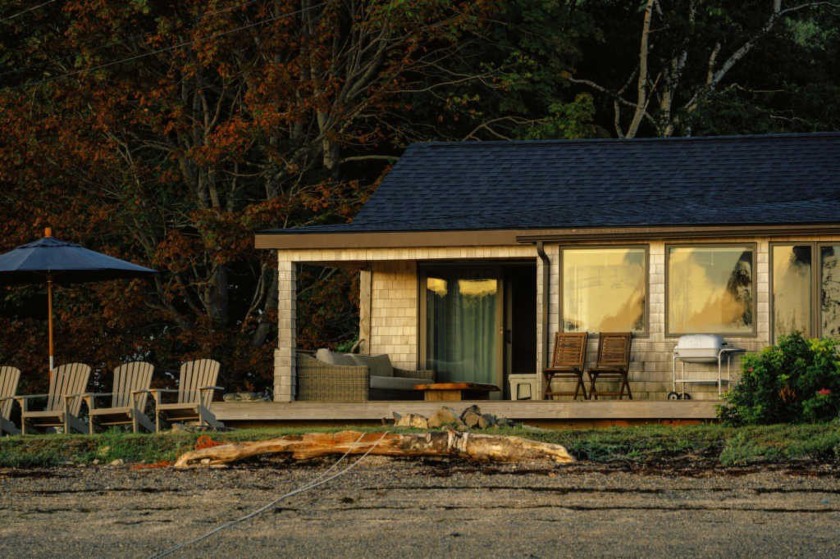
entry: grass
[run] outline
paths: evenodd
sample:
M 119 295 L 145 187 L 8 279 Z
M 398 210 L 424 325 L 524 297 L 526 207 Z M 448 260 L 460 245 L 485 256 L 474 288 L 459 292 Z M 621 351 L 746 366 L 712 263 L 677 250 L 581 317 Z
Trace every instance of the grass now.
M 840 465 L 840 425 L 833 423 L 810 425 L 780 425 L 736 428 L 719 425 L 685 426 L 680 427 L 660 426 L 626 427 L 594 430 L 577 430 L 537 431 L 521 427 L 485 431 L 494 434 L 519 436 L 563 445 L 579 460 L 598 464 L 621 463 L 644 465 L 689 464 L 726 467 L 762 464 L 794 464 L 804 462 Z M 116 430 L 96 435 L 44 435 L 0 438 L 0 467 L 52 467 L 70 464 L 108 463 L 120 459 L 128 463 L 153 463 L 173 460 L 179 455 L 195 447 L 199 434 L 178 432 L 155 435 L 137 435 Z M 214 441 L 231 442 L 267 439 L 286 435 L 317 431 L 339 431 L 335 428 L 312 429 L 265 428 L 239 430 L 208 434 Z M 381 428 L 355 428 L 362 431 L 381 431 Z

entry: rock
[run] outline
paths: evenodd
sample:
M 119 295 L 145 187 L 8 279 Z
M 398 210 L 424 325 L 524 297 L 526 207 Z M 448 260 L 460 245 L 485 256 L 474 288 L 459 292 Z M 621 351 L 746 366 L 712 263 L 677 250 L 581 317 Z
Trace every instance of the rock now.
M 109 463 L 109 466 L 115 467 L 124 465 L 124 460 L 122 459 L 116 459 Z
M 441 407 L 428 419 L 428 428 L 439 428 L 445 426 L 465 427 L 464 423 L 453 409 L 448 407 Z
M 264 393 L 262 394 L 254 392 L 235 392 L 233 393 L 228 393 L 223 395 L 223 400 L 227 402 L 250 402 L 269 401 L 268 395 Z
M 463 411 L 461 415 L 461 419 L 467 427 L 471 429 L 480 428 L 480 424 L 482 421 L 482 415 L 479 406 L 473 405 Z
M 417 414 L 413 414 L 401 415 L 397 413 L 394 413 L 395 421 L 395 427 L 406 427 L 420 429 L 428 429 L 429 426 L 428 421 L 424 416 Z

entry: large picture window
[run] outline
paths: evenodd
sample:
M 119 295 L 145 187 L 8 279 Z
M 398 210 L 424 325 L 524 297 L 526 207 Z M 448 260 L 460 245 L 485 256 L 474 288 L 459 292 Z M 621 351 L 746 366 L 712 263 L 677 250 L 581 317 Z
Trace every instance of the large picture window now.
M 568 332 L 630 331 L 640 333 L 645 332 L 646 279 L 647 275 L 646 250 L 641 247 L 628 248 L 609 248 L 563 249 L 562 254 L 562 297 L 563 329 Z
M 754 289 L 753 284 L 754 250 L 751 246 L 697 246 L 687 247 L 669 246 L 667 252 L 667 325 L 669 334 L 708 333 L 731 334 L 752 334 L 754 330 Z
M 840 245 L 822 245 L 820 249 L 820 262 L 821 266 L 820 285 L 820 302 L 819 306 L 821 322 L 820 324 L 821 336 L 826 337 L 840 338 Z
M 792 244 L 779 243 L 771 245 L 773 337 L 776 341 L 779 336 L 797 331 L 808 337 L 815 336 L 840 338 L 840 244 L 804 243 Z

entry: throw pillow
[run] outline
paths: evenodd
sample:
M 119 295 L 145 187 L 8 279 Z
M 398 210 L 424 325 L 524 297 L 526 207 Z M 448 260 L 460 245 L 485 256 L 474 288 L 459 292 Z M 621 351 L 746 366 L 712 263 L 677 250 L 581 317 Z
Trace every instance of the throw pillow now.
M 361 365 L 369 367 L 370 371 L 370 376 L 393 377 L 393 367 L 387 354 L 375 355 L 369 355 L 351 354 L 350 356 L 356 365 Z

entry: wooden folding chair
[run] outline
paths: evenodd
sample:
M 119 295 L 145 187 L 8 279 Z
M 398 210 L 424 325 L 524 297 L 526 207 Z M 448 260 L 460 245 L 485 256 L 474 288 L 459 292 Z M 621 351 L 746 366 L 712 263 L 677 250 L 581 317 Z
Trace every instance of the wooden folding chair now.
M 587 332 L 573 333 L 563 333 L 557 332 L 555 338 L 554 351 L 551 366 L 544 370 L 545 388 L 544 399 L 552 399 L 556 396 L 567 395 L 573 395 L 576 400 L 581 393 L 584 399 L 589 399 L 583 379 L 585 361 L 588 336 Z M 564 391 L 552 391 L 551 384 L 553 379 L 571 379 L 576 381 L 576 386 L 574 392 Z
M 0 366 L 0 436 L 5 432 L 14 435 L 20 434 L 20 431 L 10 419 L 13 402 L 20 376 L 20 370 L 11 366 Z
M 93 434 L 97 425 L 102 427 L 116 425 L 130 424 L 134 433 L 139 432 L 141 426 L 150 432 L 155 431 L 155 426 L 144 412 L 149 393 L 154 367 L 151 363 L 137 361 L 126 363 L 116 368 L 113 374 L 113 388 L 111 393 L 91 393 L 83 395 L 88 407 L 88 433 Z M 102 407 L 97 405 L 97 397 L 110 396 L 110 406 Z
M 621 333 L 600 333 L 597 361 L 595 366 L 588 370 L 590 382 L 590 397 L 597 400 L 599 395 L 610 396 L 618 396 L 621 400 L 626 392 L 628 398 L 632 400 L 632 394 L 630 389 L 628 377 L 631 352 L 632 333 L 627 332 Z M 619 381 L 620 390 L 611 392 L 597 392 L 596 385 L 597 380 Z
M 21 407 L 21 431 L 24 435 L 32 429 L 43 429 L 49 427 L 58 427 L 68 434 L 73 430 L 83 433 L 87 430 L 87 426 L 78 418 L 83 396 L 91 370 L 91 366 L 81 363 L 70 363 L 55 368 L 51 376 L 48 394 L 15 396 Z M 46 408 L 42 410 L 32 410 L 29 403 L 35 399 L 47 399 Z
M 208 425 L 215 430 L 224 427 L 209 409 L 213 398 L 213 391 L 224 389 L 215 385 L 221 364 L 213 359 L 201 359 L 182 363 L 180 370 L 180 376 L 178 389 L 154 389 L 150 390 L 155 403 L 155 430 L 160 431 L 163 419 L 169 423 L 178 422 L 194 422 L 201 426 Z M 177 393 L 177 401 L 173 403 L 167 403 L 162 400 L 165 393 Z

